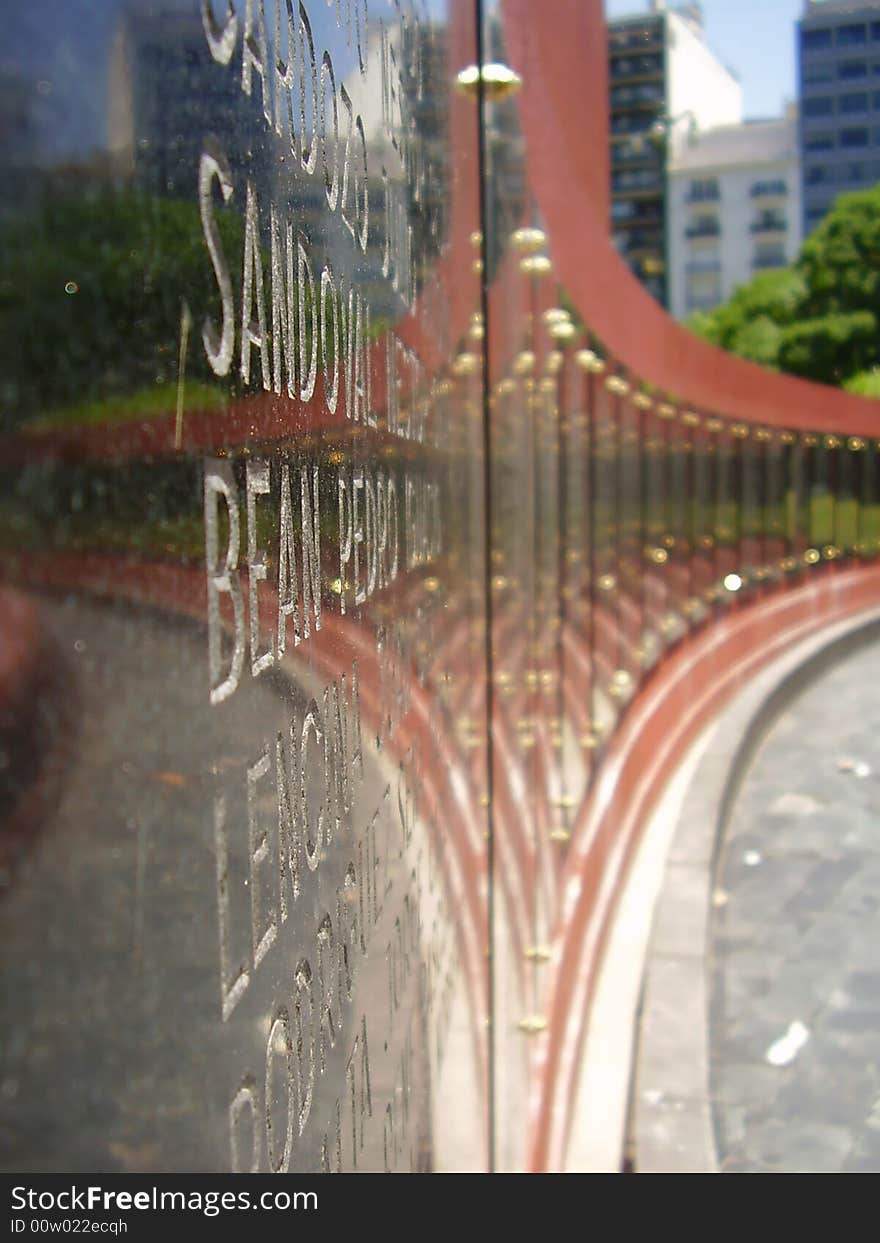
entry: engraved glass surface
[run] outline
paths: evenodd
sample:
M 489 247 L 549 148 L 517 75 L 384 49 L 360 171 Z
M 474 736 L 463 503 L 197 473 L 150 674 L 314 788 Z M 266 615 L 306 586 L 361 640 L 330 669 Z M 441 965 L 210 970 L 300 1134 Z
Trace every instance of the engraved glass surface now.
M 484 511 L 482 450 L 477 103 L 454 89 L 457 75 L 478 58 L 475 4 L 313 0 L 37 0 L 10 17 L 3 63 L 2 205 L 2 644 L 2 729 L 0 1165 L 26 1169 L 315 1171 L 484 1168 L 487 1160 L 487 826 Z

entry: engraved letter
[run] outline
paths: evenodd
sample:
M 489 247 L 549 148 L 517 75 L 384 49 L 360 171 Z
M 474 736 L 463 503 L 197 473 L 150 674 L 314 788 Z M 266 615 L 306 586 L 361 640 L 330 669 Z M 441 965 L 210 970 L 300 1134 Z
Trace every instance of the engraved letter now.
M 316 465 L 313 469 L 312 487 L 310 496 L 308 473 L 304 468 L 301 472 L 301 497 L 303 600 L 303 619 L 304 637 L 309 638 L 311 631 L 310 621 L 313 614 L 316 632 L 321 629 L 321 585 L 320 540 L 319 483 L 318 469 Z
M 282 245 L 281 224 L 274 202 L 271 206 L 271 289 L 272 311 L 273 375 L 275 393 L 280 395 L 282 390 L 282 356 L 287 373 L 287 394 L 292 399 L 295 394 L 294 244 L 292 223 L 286 221 L 286 246 Z
M 336 210 L 339 194 L 339 132 L 335 77 L 329 53 L 325 50 L 322 61 L 321 72 L 321 124 L 323 172 L 327 202 L 331 211 Z M 333 126 L 332 138 L 328 138 L 327 129 L 326 100 L 328 80 L 330 87 L 330 98 L 332 102 Z M 331 178 L 328 157 L 328 148 L 332 144 L 333 170 Z
M 336 289 L 329 266 L 324 266 L 321 277 L 321 297 L 320 302 L 322 358 L 325 398 L 330 414 L 336 413 L 338 400 L 339 378 L 339 332 Z
M 351 558 L 352 550 L 352 518 L 351 505 L 347 496 L 349 489 L 344 473 L 340 471 L 338 478 L 339 536 L 339 578 L 340 610 L 343 616 L 346 612 L 347 577 L 346 568 Z
M 311 967 L 307 959 L 301 959 L 297 966 L 295 972 L 296 998 L 295 1002 L 298 1099 L 298 1131 L 302 1135 L 311 1110 L 315 1076 L 314 1005 L 314 993 Z M 303 1019 L 304 1002 L 308 1007 L 308 1018 Z
M 317 160 L 318 110 L 318 79 L 312 31 L 307 13 L 302 3 L 299 4 L 301 37 L 300 44 L 300 70 L 301 162 L 302 169 L 311 175 L 315 171 Z M 306 124 L 306 46 L 308 46 L 310 89 L 310 107 L 312 132 L 307 155 L 305 142 Z
M 257 1106 L 254 1080 L 246 1075 L 230 1105 L 229 1115 L 232 1173 L 246 1172 L 257 1173 L 259 1166 L 259 1132 L 257 1126 Z M 242 1162 L 240 1144 L 241 1119 L 246 1110 L 249 1114 L 252 1135 L 251 1144 L 251 1153 L 249 1165 L 245 1167 Z
M 320 713 L 316 702 L 313 698 L 309 703 L 302 729 L 300 753 L 300 790 L 301 822 L 303 830 L 305 858 L 309 870 L 313 871 L 317 869 L 320 859 L 324 827 L 324 807 L 320 807 L 317 818 L 317 825 L 313 827 L 310 821 L 308 803 L 308 741 L 310 730 L 314 735 L 317 743 L 321 743 L 323 737 L 320 725 Z
M 293 1055 L 293 1047 L 288 1010 L 282 1006 L 276 1013 L 269 1032 L 267 1043 L 265 1081 L 266 1137 L 269 1166 L 272 1173 L 288 1173 L 292 1154 L 295 1105 Z M 274 1098 L 273 1087 L 273 1061 L 276 1054 L 284 1056 L 284 1081 L 287 1091 L 287 1111 L 283 1150 L 278 1157 L 274 1148 L 272 1115 Z
M 252 69 L 256 69 L 261 81 L 261 89 L 264 115 L 267 122 L 272 125 L 271 93 L 269 78 L 269 65 L 264 6 L 264 0 L 246 0 L 243 45 L 242 74 L 242 88 L 245 94 L 250 96 L 252 92 Z M 257 23 L 256 38 L 254 34 L 254 8 L 255 4 Z
M 250 886 L 253 959 L 254 969 L 258 967 L 276 939 L 277 931 L 276 911 L 270 906 L 265 921 L 263 909 L 261 866 L 269 858 L 268 836 L 259 824 L 257 783 L 268 774 L 270 766 L 268 748 L 264 747 L 259 759 L 247 769 L 247 791 L 250 858 Z
M 231 365 L 234 346 L 234 303 L 231 281 L 216 222 L 213 215 L 212 184 L 214 176 L 218 178 L 224 203 L 228 203 L 233 193 L 232 177 L 228 162 L 217 143 L 209 139 L 200 160 L 199 173 L 199 201 L 203 231 L 221 298 L 222 326 L 219 336 L 209 318 L 204 321 L 202 338 L 207 358 L 212 370 L 219 376 L 227 375 Z
M 260 637 L 259 610 L 259 583 L 266 579 L 266 566 L 264 552 L 257 547 L 257 527 L 256 504 L 257 496 L 268 494 L 270 488 L 269 467 L 267 462 L 252 459 L 247 462 L 246 475 L 250 625 L 250 637 L 252 673 L 255 677 L 274 663 L 274 653 L 271 647 L 258 655 Z
M 219 64 L 229 64 L 236 43 L 238 20 L 231 0 L 227 0 L 227 14 L 222 30 L 218 25 L 214 16 L 210 0 L 201 0 L 201 9 L 203 26 L 212 58 Z
M 247 182 L 242 300 L 241 351 L 240 367 L 243 384 L 248 384 L 250 380 L 251 346 L 256 345 L 260 350 L 263 388 L 269 392 L 271 387 L 268 344 L 267 339 L 263 281 L 262 258 L 259 233 L 259 216 L 256 194 L 252 181 Z M 256 325 L 251 319 L 254 297 L 256 301 L 257 317 Z
M 238 685 L 243 665 L 245 644 L 243 604 L 237 570 L 239 551 L 239 510 L 237 492 L 230 465 L 226 462 L 208 459 L 205 466 L 204 507 L 206 538 L 206 562 L 208 609 L 210 702 L 215 705 L 230 696 Z M 222 625 L 220 605 L 220 594 L 229 594 L 233 611 L 234 636 L 230 670 L 221 682 L 222 662 Z M 218 498 L 221 494 L 225 499 L 229 529 L 227 546 L 221 569 L 219 562 L 219 529 Z
M 294 646 L 300 645 L 301 637 L 299 606 L 299 590 L 293 526 L 289 467 L 285 462 L 281 469 L 281 486 L 278 588 L 278 615 L 277 650 L 279 659 L 285 650 L 287 618 L 292 612 L 294 629 Z
M 299 331 L 300 396 L 302 401 L 309 401 L 314 393 L 317 370 L 318 336 L 318 309 L 314 286 L 314 280 L 310 269 L 306 252 L 302 240 L 298 240 L 298 297 Z M 311 311 L 311 332 L 309 341 L 306 328 L 306 304 L 308 300 Z
M 233 977 L 229 963 L 229 892 L 228 859 L 225 828 L 226 808 L 224 795 L 217 793 L 214 800 L 214 826 L 218 907 L 220 972 L 221 994 L 221 1016 L 225 1023 L 250 984 L 250 974 L 244 962 L 240 963 Z

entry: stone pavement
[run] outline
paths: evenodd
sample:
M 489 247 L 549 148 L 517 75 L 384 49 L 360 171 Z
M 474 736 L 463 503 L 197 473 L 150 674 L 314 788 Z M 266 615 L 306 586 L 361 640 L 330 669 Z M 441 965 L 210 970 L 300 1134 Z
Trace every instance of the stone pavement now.
M 747 772 L 730 817 L 717 863 L 711 930 L 710 1087 L 719 1164 L 724 1171 L 880 1172 L 880 643 L 853 652 L 806 687 L 775 720 Z

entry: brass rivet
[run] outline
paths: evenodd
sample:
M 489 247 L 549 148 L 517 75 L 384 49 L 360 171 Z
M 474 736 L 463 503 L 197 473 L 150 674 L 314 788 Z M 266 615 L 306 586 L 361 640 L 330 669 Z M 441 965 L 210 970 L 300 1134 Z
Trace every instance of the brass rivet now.
M 508 66 L 498 63 L 491 63 L 481 67 L 472 65 L 460 71 L 456 78 L 456 86 L 459 92 L 470 98 L 476 98 L 479 93 L 480 82 L 482 81 L 484 98 L 494 100 L 505 98 L 517 92 L 522 85 L 522 77 Z
M 520 262 L 520 270 L 527 275 L 540 276 L 548 274 L 552 269 L 552 263 L 546 255 L 538 254 L 534 254 L 525 256 Z
M 541 249 L 546 244 L 546 234 L 540 229 L 533 227 L 524 227 L 514 231 L 511 237 L 512 246 L 523 254 L 534 253 Z
M 549 330 L 550 334 L 554 340 L 564 342 L 569 341 L 577 335 L 577 329 L 574 324 L 569 321 L 560 321 L 551 323 Z
M 518 1029 L 525 1034 L 530 1035 L 538 1034 L 547 1029 L 547 1021 L 543 1016 L 537 1015 L 532 1015 L 524 1018 L 517 1024 Z
M 583 349 L 585 350 L 579 350 L 575 356 L 575 360 L 580 367 L 585 370 L 597 374 L 603 372 L 605 368 L 604 362 L 591 350 Z

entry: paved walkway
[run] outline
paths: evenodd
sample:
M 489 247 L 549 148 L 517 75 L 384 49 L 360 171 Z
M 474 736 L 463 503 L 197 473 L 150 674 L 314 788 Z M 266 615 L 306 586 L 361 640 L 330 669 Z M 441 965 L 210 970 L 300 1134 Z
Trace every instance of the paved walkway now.
M 710 1083 L 719 1161 L 726 1171 L 880 1171 L 880 644 L 858 650 L 813 682 L 777 719 L 755 757 L 733 809 L 718 863 L 711 938 Z

